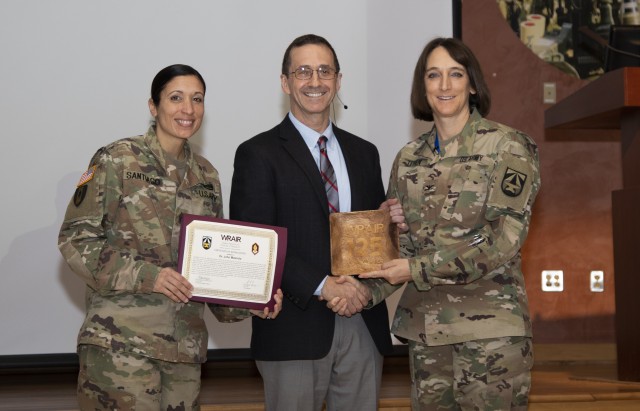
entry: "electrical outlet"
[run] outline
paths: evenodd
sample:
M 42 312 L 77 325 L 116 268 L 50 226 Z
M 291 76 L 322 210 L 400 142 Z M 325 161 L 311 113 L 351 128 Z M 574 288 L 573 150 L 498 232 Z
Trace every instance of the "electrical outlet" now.
M 564 287 L 563 276 L 563 270 L 543 270 L 541 279 L 542 285 L 542 291 L 547 292 L 562 292 Z
M 556 83 L 550 82 L 547 82 L 543 83 L 543 103 L 546 104 L 555 104 L 556 102 Z
M 590 290 L 593 292 L 603 292 L 604 290 L 604 272 L 602 271 L 591 271 L 590 274 Z

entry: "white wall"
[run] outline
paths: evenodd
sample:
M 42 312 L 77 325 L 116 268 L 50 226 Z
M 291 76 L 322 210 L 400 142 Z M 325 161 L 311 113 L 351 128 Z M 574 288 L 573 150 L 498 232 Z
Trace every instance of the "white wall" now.
M 372 140 L 380 149 L 385 185 L 393 158 L 400 147 L 427 126 L 411 120 L 408 98 L 413 67 L 424 43 L 436 35 L 451 36 L 451 1 L 441 0 L 325 0 L 319 3 L 284 0 L 191 0 L 185 1 L 151 0 L 98 2 L 82 0 L 3 0 L 0 4 L 0 113 L 3 147 L 0 151 L 0 173 L 3 190 L 0 247 L 0 355 L 74 352 L 77 332 L 83 317 L 84 284 L 67 267 L 56 247 L 57 235 L 65 209 L 78 180 L 96 149 L 116 139 L 145 132 L 150 120 L 147 105 L 150 83 L 157 70 L 174 63 L 187 63 L 200 71 L 207 83 L 205 125 L 191 141 L 219 170 L 227 210 L 234 151 L 239 143 L 281 121 L 289 106 L 280 89 L 279 74 L 283 51 L 295 36 L 312 32 L 326 37 L 337 51 L 343 74 L 341 97 L 349 107 L 346 111 L 336 103 L 338 126 Z M 249 346 L 250 322 L 221 325 L 209 314 L 210 348 L 241 348 Z

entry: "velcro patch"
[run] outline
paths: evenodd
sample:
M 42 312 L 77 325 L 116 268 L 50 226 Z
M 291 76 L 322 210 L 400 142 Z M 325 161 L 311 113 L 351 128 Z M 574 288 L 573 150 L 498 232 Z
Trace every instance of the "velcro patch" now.
M 489 199 L 487 205 L 503 209 L 507 208 L 519 214 L 523 214 L 532 191 L 533 181 L 533 170 L 532 165 L 524 158 L 508 153 L 503 154 L 503 160 L 496 170 Z

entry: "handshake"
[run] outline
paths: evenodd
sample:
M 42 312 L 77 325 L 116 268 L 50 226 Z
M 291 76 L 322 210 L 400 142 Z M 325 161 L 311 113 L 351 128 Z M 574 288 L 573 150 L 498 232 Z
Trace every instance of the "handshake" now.
M 327 306 L 336 313 L 343 316 L 349 317 L 361 311 L 368 304 L 372 297 L 370 289 L 364 284 L 355 278 L 350 276 L 329 276 L 326 281 L 321 291 L 319 298 L 322 301 L 327 301 Z
M 318 298 L 322 301 L 327 301 L 327 306 L 337 314 L 349 317 L 359 312 L 368 305 L 372 297 L 369 287 L 354 277 L 345 275 L 335 276 L 329 275 Z M 382 264 L 380 270 L 359 274 L 358 278 L 382 278 L 391 284 L 399 284 L 412 280 L 409 270 L 408 259 L 395 259 Z M 406 222 L 401 203 L 395 197 L 384 201 L 378 209 L 388 211 L 391 223 L 395 223 L 399 232 L 406 233 L 409 228 Z

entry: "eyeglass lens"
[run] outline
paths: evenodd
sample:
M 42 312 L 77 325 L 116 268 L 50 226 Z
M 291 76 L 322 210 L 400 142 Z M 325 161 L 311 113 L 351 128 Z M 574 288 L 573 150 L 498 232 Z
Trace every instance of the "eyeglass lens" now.
M 314 70 L 310 67 L 306 66 L 302 66 L 297 68 L 294 72 L 296 78 L 302 80 L 306 80 L 311 79 L 315 70 L 318 74 L 318 78 L 327 80 L 330 79 L 334 79 L 336 75 L 336 71 L 332 68 L 327 66 L 321 66 Z

